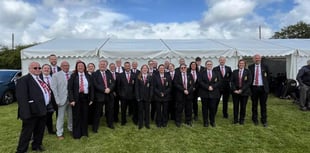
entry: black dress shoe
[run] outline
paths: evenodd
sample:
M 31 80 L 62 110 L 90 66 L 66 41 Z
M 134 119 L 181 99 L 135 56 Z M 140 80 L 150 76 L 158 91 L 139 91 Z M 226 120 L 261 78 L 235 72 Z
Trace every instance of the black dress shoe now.
M 138 129 L 142 129 L 142 126 L 138 126 Z
M 176 123 L 176 126 L 179 127 L 181 126 L 181 123 Z
M 108 128 L 112 129 L 116 129 L 115 128 L 113 125 L 109 125 Z
M 227 119 L 228 118 L 228 114 L 224 114 L 223 117 Z
M 238 121 L 233 121 L 233 124 L 238 124 Z
M 213 127 L 216 127 L 216 124 L 215 123 L 211 123 L 212 128 Z
M 32 151 L 41 152 L 45 151 L 45 150 L 43 146 L 40 146 L 36 148 L 32 148 Z
M 258 121 L 253 121 L 254 125 L 257 126 L 259 124 Z
M 150 129 L 150 126 L 149 125 L 145 125 L 146 128 L 149 129 Z
M 56 132 L 54 131 L 48 131 L 48 133 L 52 135 L 56 134 Z
M 268 124 L 267 123 L 263 123 L 263 127 L 268 127 Z
M 240 125 L 244 125 L 244 121 L 240 121 L 239 123 Z
M 208 123 L 204 123 L 204 127 L 208 127 L 210 125 Z

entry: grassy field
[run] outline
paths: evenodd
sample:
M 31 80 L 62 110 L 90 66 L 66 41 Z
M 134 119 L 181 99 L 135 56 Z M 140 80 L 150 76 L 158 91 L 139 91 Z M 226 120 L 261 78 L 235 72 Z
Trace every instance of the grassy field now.
M 204 153 L 208 152 L 221 153 L 298 153 L 310 153 L 310 111 L 304 112 L 298 110 L 298 107 L 289 100 L 283 100 L 272 97 L 269 97 L 268 106 L 268 120 L 269 126 L 265 129 L 261 124 L 258 126 L 254 126 L 251 121 L 251 101 L 248 102 L 247 113 L 245 125 L 232 125 L 232 102 L 229 103 L 229 119 L 224 119 L 220 113 L 216 117 L 217 128 L 213 128 L 209 127 L 205 129 L 202 125 L 201 114 L 199 120 L 193 123 L 193 127 L 182 125 L 181 128 L 176 128 L 173 122 L 170 121 L 167 128 L 156 128 L 153 122 L 149 130 L 144 128 L 140 130 L 131 122 L 125 126 L 122 126 L 118 123 L 115 130 L 108 129 L 105 124 L 105 119 L 102 119 L 102 124 L 97 134 L 92 133 L 90 129 L 88 138 L 83 137 L 79 140 L 74 140 L 66 131 L 64 140 L 59 140 L 53 135 L 45 134 L 43 144 L 47 152 L 60 153 L 68 153 L 72 152 L 77 153 L 130 152 L 158 152 L 162 153 L 167 152 L 183 152 Z M 15 152 L 21 128 L 21 121 L 16 119 L 17 103 L 6 106 L 0 106 L 0 153 L 6 153 Z M 221 112 L 221 106 L 218 111 Z

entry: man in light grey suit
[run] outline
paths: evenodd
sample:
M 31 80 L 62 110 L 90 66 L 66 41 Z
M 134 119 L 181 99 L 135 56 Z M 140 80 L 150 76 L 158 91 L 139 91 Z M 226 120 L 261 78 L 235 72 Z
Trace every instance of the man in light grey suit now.
M 68 92 L 67 88 L 68 80 L 69 79 L 71 74 L 69 71 L 69 64 L 66 60 L 61 63 L 61 68 L 62 70 L 56 73 L 52 76 L 53 81 L 51 85 L 52 90 L 54 94 L 56 103 L 58 106 L 58 115 L 56 125 L 56 133 L 59 140 L 60 140 L 64 139 L 63 132 L 64 134 L 64 129 L 63 129 L 65 113 L 67 113 L 68 119 L 68 130 L 72 132 L 72 109 L 70 105 L 69 106 L 68 96 Z

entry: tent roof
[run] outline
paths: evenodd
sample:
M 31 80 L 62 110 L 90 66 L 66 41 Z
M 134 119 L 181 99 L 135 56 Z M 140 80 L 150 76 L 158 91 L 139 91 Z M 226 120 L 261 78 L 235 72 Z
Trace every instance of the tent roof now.
M 104 58 L 121 58 L 119 57 L 131 59 L 140 58 L 164 58 L 168 56 L 168 50 L 169 50 L 165 44 L 159 39 L 109 39 L 103 46 L 100 50 L 99 53 L 99 57 Z
M 298 54 L 301 56 L 310 56 L 310 39 L 268 39 L 270 40 L 266 40 L 266 42 L 281 46 L 288 47 L 298 51 Z
M 87 57 L 96 56 L 99 48 L 106 40 L 107 39 L 53 39 L 39 44 L 35 46 L 25 49 L 21 52 L 21 57 L 22 59 L 29 58 L 46 58 L 51 54 L 55 54 L 60 57 Z
M 258 40 L 254 39 L 250 40 L 230 39 L 221 39 L 219 40 L 214 40 L 231 47 L 235 49 L 238 53 L 237 54 L 241 56 L 252 56 L 258 53 L 264 56 L 284 56 L 292 54 L 295 50 L 293 48 L 282 46 L 276 45 L 272 43 L 269 43 L 268 40 Z
M 219 43 L 211 39 L 166 39 L 162 41 L 172 50 L 172 57 L 183 57 L 194 58 L 198 56 L 201 57 L 217 57 L 222 56 L 231 57 L 234 55 L 234 51 L 231 47 L 227 46 L 224 44 Z

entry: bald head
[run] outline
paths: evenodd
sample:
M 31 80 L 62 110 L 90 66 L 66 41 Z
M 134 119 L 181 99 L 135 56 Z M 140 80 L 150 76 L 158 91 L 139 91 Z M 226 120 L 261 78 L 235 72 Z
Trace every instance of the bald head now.
M 66 74 L 69 70 L 69 66 L 70 67 L 69 63 L 66 61 L 62 61 L 61 63 L 61 67 L 62 71 L 64 71 Z
M 28 67 L 29 73 L 33 74 L 31 75 L 36 75 L 37 76 L 41 74 L 41 68 L 39 63 L 37 62 L 31 62 Z

